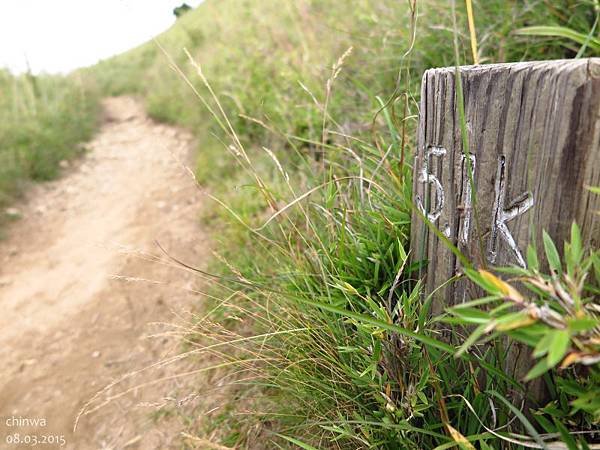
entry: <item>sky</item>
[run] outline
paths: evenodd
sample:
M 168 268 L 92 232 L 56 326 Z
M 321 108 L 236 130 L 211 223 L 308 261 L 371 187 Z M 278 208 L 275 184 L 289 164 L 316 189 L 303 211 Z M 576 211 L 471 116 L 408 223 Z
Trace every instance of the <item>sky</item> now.
M 175 17 L 172 12 L 173 8 L 182 4 L 184 0 L 0 0 L 0 67 L 6 67 L 14 73 L 19 73 L 27 70 L 27 60 L 33 73 L 66 73 L 76 68 L 91 65 L 102 59 L 122 52 L 145 42 L 174 23 Z M 195 7 L 203 0 L 185 0 L 186 4 Z

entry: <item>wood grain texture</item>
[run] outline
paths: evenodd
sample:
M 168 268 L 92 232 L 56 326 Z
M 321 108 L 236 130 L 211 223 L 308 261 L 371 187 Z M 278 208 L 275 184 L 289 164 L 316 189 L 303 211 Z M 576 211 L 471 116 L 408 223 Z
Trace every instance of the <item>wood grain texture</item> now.
M 417 152 L 414 167 L 414 200 L 437 227 L 477 266 L 523 265 L 528 243 L 534 242 L 541 251 L 542 230 L 547 230 L 559 248 L 569 235 L 571 222 L 575 221 L 580 225 L 585 243 L 598 245 L 600 238 L 600 216 L 593 212 L 600 210 L 600 196 L 592 194 L 584 186 L 600 186 L 600 58 L 470 66 L 459 68 L 463 86 L 466 122 L 473 175 L 473 187 L 469 182 L 467 156 L 462 144 L 456 91 L 455 68 L 429 69 L 423 77 Z M 427 293 L 432 292 L 462 270 L 456 258 L 415 212 L 411 234 L 413 259 L 429 261 L 424 271 Z M 473 298 L 477 293 L 468 282 L 458 282 L 436 291 L 432 308 L 434 315 L 448 306 Z M 476 209 L 471 201 L 470 188 L 476 193 Z

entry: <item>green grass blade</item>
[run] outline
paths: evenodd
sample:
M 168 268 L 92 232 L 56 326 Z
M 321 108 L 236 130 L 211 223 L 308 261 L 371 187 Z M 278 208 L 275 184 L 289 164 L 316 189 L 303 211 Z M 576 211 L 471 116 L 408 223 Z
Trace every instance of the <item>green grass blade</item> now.
M 305 450 L 320 450 L 315 447 L 312 446 L 292 437 L 287 436 L 280 434 L 275 434 L 285 440 L 286 440 L 291 443 L 292 443 Z
M 600 51 L 600 40 L 589 36 L 566 27 L 556 26 L 532 26 L 519 29 L 515 31 L 515 34 L 523 36 L 538 36 L 547 37 L 564 38 L 582 45 L 587 45 L 595 51 Z

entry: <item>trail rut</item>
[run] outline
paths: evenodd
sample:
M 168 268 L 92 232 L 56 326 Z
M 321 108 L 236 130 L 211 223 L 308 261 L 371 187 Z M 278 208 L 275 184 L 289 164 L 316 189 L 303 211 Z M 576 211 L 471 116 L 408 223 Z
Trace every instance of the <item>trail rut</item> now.
M 170 253 L 187 262 L 201 266 L 208 251 L 207 241 L 198 224 L 200 195 L 190 174 L 185 168 L 193 141 L 191 135 L 180 129 L 152 122 L 134 99 L 123 97 L 104 100 L 105 120 L 99 133 L 87 146 L 87 154 L 70 166 L 59 180 L 32 187 L 20 208 L 22 218 L 8 226 L 5 239 L 0 242 L 0 308 L 0 448 L 32 448 L 26 445 L 9 444 L 7 440 L 16 433 L 48 440 L 45 436 L 64 436 L 65 448 L 169 448 L 175 445 L 176 426 L 167 432 L 151 424 L 152 409 L 142 406 L 165 397 L 185 394 L 185 386 L 178 382 L 134 391 L 94 413 L 82 417 L 76 433 L 72 432 L 75 417 L 87 400 L 102 388 L 125 373 L 145 366 L 176 350 L 178 342 L 167 334 L 157 339 L 146 339 L 147 335 L 160 332 L 161 326 L 150 323 L 174 320 L 174 311 L 194 305 L 194 275 L 170 264 L 157 246 L 156 240 Z M 169 375 L 169 367 L 155 371 L 140 382 Z M 45 419 L 46 426 L 29 426 L 24 419 Z M 60 448 L 56 445 L 39 445 L 34 448 Z M 134 386 L 138 379 L 125 382 L 125 387 Z M 114 388 L 103 395 L 115 394 Z

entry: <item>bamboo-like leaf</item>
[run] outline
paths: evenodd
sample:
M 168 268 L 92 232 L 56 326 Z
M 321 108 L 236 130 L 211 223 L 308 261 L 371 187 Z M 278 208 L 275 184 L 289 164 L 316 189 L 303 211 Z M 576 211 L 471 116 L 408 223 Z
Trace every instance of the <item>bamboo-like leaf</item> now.
M 472 281 L 489 293 L 500 297 L 504 295 L 502 291 L 495 284 L 490 282 L 486 277 L 484 277 L 481 270 L 479 271 L 472 269 L 468 268 L 465 269 L 465 273 L 471 281 Z
M 549 332 L 542 337 L 538 342 L 535 347 L 533 351 L 533 357 L 537 358 L 541 357 L 547 354 L 552 343 L 553 337 L 552 333 Z
M 537 255 L 537 251 L 533 245 L 529 244 L 527 248 L 527 265 L 531 270 L 535 271 L 539 270 L 539 263 Z
M 532 317 L 526 312 L 519 312 L 515 313 L 509 314 L 499 319 L 495 329 L 499 331 L 507 331 L 525 327 L 531 325 L 536 322 L 536 319 Z
M 536 378 L 540 376 L 549 370 L 548 362 L 546 358 L 544 358 L 537 363 L 526 375 L 524 379 L 525 381 L 529 381 Z
M 518 302 L 523 302 L 523 298 L 520 293 L 509 284 L 497 277 L 493 274 L 485 270 L 479 270 L 479 273 L 484 280 L 485 280 L 486 284 L 493 286 L 495 290 L 500 293 L 505 297 Z
M 553 367 L 561 361 L 568 350 L 570 345 L 570 333 L 566 330 L 556 330 L 552 332 L 553 337 L 551 345 L 549 347 L 547 360 L 549 368 Z
M 573 221 L 571 228 L 571 251 L 572 259 L 574 264 L 579 264 L 583 256 L 583 247 L 581 233 L 579 228 L 577 224 Z
M 550 236 L 549 236 L 545 230 L 543 233 L 543 240 L 546 256 L 549 264 L 552 269 L 557 273 L 561 273 L 561 263 L 559 255 L 555 245 Z
M 459 348 L 455 355 L 456 357 L 460 356 L 469 349 L 472 345 L 476 343 L 479 338 L 486 333 L 487 323 L 483 323 L 478 326 L 471 334 L 463 344 Z
M 585 316 L 580 318 L 568 318 L 567 323 L 568 327 L 571 332 L 579 333 L 591 330 L 595 327 L 600 325 L 600 319 L 589 316 Z

